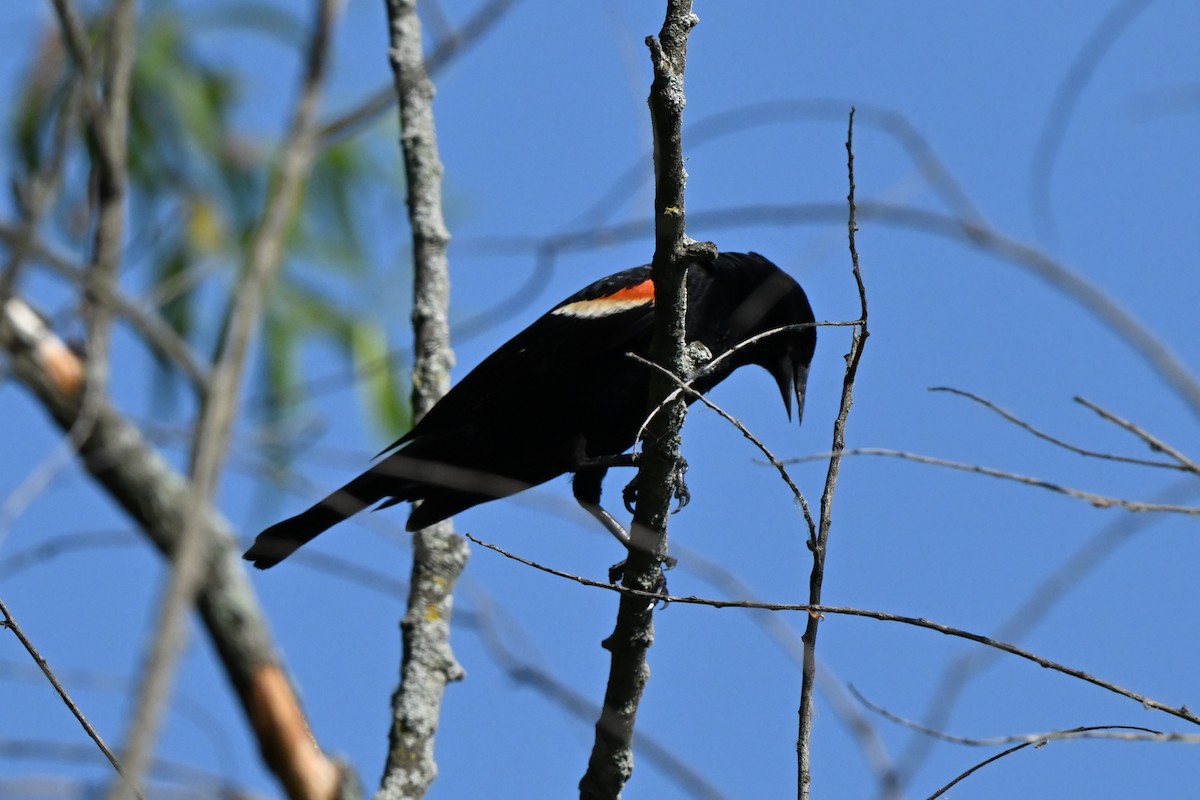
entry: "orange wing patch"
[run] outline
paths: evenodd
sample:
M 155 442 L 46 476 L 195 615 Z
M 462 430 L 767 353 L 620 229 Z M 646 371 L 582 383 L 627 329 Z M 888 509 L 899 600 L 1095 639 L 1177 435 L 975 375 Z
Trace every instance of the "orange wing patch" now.
M 569 303 L 553 310 L 552 314 L 582 318 L 597 318 L 627 311 L 652 303 L 654 299 L 654 286 L 651 279 L 647 279 L 642 282 L 632 286 L 625 287 L 609 295 Z

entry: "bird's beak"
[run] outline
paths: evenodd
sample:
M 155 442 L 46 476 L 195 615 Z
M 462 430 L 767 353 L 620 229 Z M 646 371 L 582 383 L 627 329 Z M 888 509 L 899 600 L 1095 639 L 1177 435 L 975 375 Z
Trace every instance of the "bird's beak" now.
M 788 356 L 784 356 L 778 366 L 772 373 L 775 378 L 790 421 L 792 417 L 792 399 L 794 394 L 796 405 L 796 414 L 798 422 L 802 420 L 804 408 L 805 392 L 808 374 L 808 366 L 804 364 L 797 364 Z

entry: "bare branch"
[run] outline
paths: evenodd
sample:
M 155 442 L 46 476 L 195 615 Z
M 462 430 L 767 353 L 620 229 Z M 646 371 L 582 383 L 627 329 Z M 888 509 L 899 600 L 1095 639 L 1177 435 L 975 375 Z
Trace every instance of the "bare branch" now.
M 1103 528 L 1039 583 L 1021 602 L 1013 606 L 1007 617 L 996 630 L 994 637 L 1017 643 L 1036 627 L 1069 591 L 1097 566 L 1135 536 L 1164 518 L 1156 515 L 1127 514 L 1119 516 Z M 930 696 L 930 705 L 923 717 L 926 727 L 937 728 L 944 726 L 969 680 L 1001 656 L 993 649 L 964 653 L 945 667 Z M 917 773 L 934 741 L 926 737 L 916 737 L 899 757 L 907 776 Z M 1194 498 L 1198 491 L 1194 480 L 1189 477 L 1179 479 L 1157 496 L 1163 501 Z
M 809 604 L 819 605 L 821 600 L 827 542 L 831 526 L 832 503 L 838 477 L 842 452 L 845 448 L 845 428 L 852 402 L 854 385 L 863 349 L 869 336 L 867 323 L 868 311 L 866 292 L 861 274 L 856 244 L 857 224 L 855 190 L 853 132 L 855 111 L 852 106 L 849 115 L 846 145 L 848 181 L 849 188 L 847 198 L 848 209 L 847 228 L 852 270 L 860 302 L 860 325 L 853 329 L 850 352 L 846 355 L 846 365 L 838 414 L 834 422 L 832 447 L 820 507 L 819 527 L 816 536 L 810 535 L 808 542 L 813 558 L 809 582 Z M 805 645 L 802 676 L 797 745 L 797 788 L 799 800 L 806 800 L 810 796 L 811 782 L 810 756 L 816 670 L 815 649 L 820 620 L 820 615 L 810 613 L 802 639 Z
M 190 509 L 188 484 L 145 442 L 140 432 L 103 401 L 96 408 L 95 424 L 78 451 L 84 466 L 137 523 L 158 549 L 168 556 L 177 548 Z M 228 523 L 210 507 L 205 507 L 195 523 L 204 527 L 202 538 L 212 543 L 205 584 L 198 600 L 200 614 L 252 724 L 261 735 L 266 716 L 252 714 L 261 684 L 271 674 L 279 674 L 279 658 L 233 543 Z M 64 432 L 73 428 L 82 413 L 82 364 L 69 369 L 48 370 L 43 355 L 50 352 L 63 359 L 76 358 L 60 341 L 56 347 L 39 346 L 18 336 L 8 314 L 0 316 L 0 343 L 9 351 L 13 375 L 30 390 Z M 79 376 L 74 382 L 64 382 L 58 377 L 65 372 Z M 268 743 L 263 743 L 271 762 Z
M 389 54 L 399 111 L 413 254 L 413 304 L 414 353 L 412 402 L 414 419 L 419 419 L 448 391 L 453 357 L 449 340 L 449 269 L 446 252 L 449 236 L 442 210 L 441 166 L 432 103 L 434 91 L 422 54 L 421 24 L 414 0 L 385 0 L 388 18 Z M 469 555 L 465 541 L 454 533 L 451 521 L 444 521 L 415 533 L 408 605 L 401 623 L 402 650 L 399 683 L 393 695 L 387 759 L 376 798 L 386 800 L 422 797 L 437 775 L 433 744 L 446 685 L 465 676 L 449 644 L 454 587 Z
M 106 745 L 100 735 L 92 726 L 58 680 L 41 654 L 26 636 L 4 603 L 0 599 L 0 614 L 3 618 L 0 622 L 0 628 L 7 628 L 11 630 L 42 672 L 89 737 L 106 758 L 120 777 L 128 781 L 129 788 L 139 800 L 143 797 L 135 782 L 129 777 L 116 757 Z
M 1074 453 L 1088 457 L 1142 466 L 1190 471 L 1185 465 L 1127 457 L 1092 450 L 1073 445 L 1040 430 L 1006 410 L 986 399 L 970 392 L 950 387 L 930 387 L 929 391 L 949 393 L 969 399 L 987 408 L 1008 421 L 1038 438 Z
M 104 65 L 102 100 L 103 116 L 93 116 L 90 129 L 96 146 L 92 168 L 97 197 L 97 210 L 89 269 L 91 284 L 100 288 L 100 294 L 87 294 L 88 352 L 88 391 L 103 395 L 107 387 L 108 355 L 112 310 L 102 297 L 115 286 L 125 227 L 126 148 L 133 65 L 136 48 L 135 15 L 137 9 L 133 0 L 115 0 L 112 7 L 106 39 L 109 50 Z M 82 68 L 87 69 L 86 51 L 81 44 L 77 54 Z M 72 40 L 75 32 L 67 25 L 68 40 Z M 130 765 L 131 775 L 138 776 L 136 765 Z M 86 86 L 85 92 L 89 97 L 92 89 Z
M 885 800 L 897 800 L 901 795 L 901 775 L 893 762 L 879 733 L 860 710 L 841 683 L 830 670 L 818 662 L 817 685 L 829 701 L 831 709 L 843 726 L 858 744 L 866 765 L 878 782 L 881 797 Z M 750 585 L 726 566 L 700 552 L 676 544 L 672 550 L 679 560 L 678 568 L 697 575 L 729 596 L 737 596 L 753 601 L 759 600 Z M 802 666 L 804 658 L 804 645 L 800 635 L 781 615 L 766 611 L 753 611 L 750 616 L 763 632 L 798 666 Z
M 585 578 L 548 567 L 516 555 L 466 533 L 470 540 L 509 559 L 538 570 L 588 587 L 616 592 L 639 599 L 642 603 L 662 603 L 706 606 L 718 609 L 728 608 L 757 609 L 776 611 L 803 612 L 810 616 L 835 615 L 858 617 L 908 625 L 967 640 L 1023 659 L 1042 667 L 1080 680 L 1137 702 L 1147 709 L 1160 711 L 1200 726 L 1200 717 L 1185 706 L 1174 707 L 1079 670 L 1045 658 L 1011 644 L 976 633 L 920 618 L 851 607 L 804 604 L 791 604 L 738 600 L 723 600 L 693 596 L 668 595 Z
M 651 360 L 676 376 L 690 373 L 685 338 L 687 267 L 691 261 L 716 257 L 714 245 L 697 243 L 687 238 L 684 191 L 686 180 L 682 144 L 682 115 L 685 104 L 684 85 L 688 38 L 698 20 L 690 0 L 667 0 L 664 21 L 658 38 L 646 37 L 654 77 L 648 100 L 654 144 L 655 191 L 655 250 L 651 266 L 655 297 L 653 332 L 649 353 Z M 618 798 L 633 769 L 632 743 L 637 710 L 649 673 L 646 654 L 653 641 L 653 607 L 629 595 L 621 596 L 614 631 L 602 644 L 612 654 L 603 708 L 596 724 L 594 742 L 587 769 L 579 784 L 581 798 Z M 670 403 L 664 413 L 655 417 L 649 429 L 649 443 L 643 450 L 638 467 L 639 490 L 624 573 L 624 586 L 649 590 L 662 584 L 661 564 L 667 553 L 666 529 L 675 476 L 680 467 L 680 432 L 687 410 L 682 397 Z M 671 381 L 656 373 L 651 375 L 648 404 L 652 407 L 672 391 Z
M 1200 476 L 1200 465 L 1163 440 L 1149 433 L 1134 423 L 1124 419 L 1094 403 L 1076 395 L 1074 401 L 1094 412 L 1104 419 L 1133 434 L 1142 440 L 1152 451 L 1165 453 L 1177 462 L 1178 468 Z
M 65 255 L 35 237 L 23 238 L 22 231 L 18 228 L 0 223 L 0 242 L 4 242 L 15 252 L 23 249 L 29 256 L 48 267 L 53 272 L 75 283 L 99 302 L 108 305 L 114 313 L 126 319 L 153 352 L 176 365 L 191 382 L 198 392 L 204 392 L 207 387 L 208 376 L 192 352 L 190 346 L 171 329 L 162 318 L 120 291 L 119 287 L 96 281 L 93 273 L 76 265 Z
M 692 388 L 690 384 L 695 378 L 691 378 L 686 382 L 661 366 L 630 351 L 627 356 L 659 372 L 675 385 L 676 389 L 672 394 L 677 396 L 679 392 L 683 392 L 695 398 L 714 411 L 732 425 L 764 454 L 770 464 L 779 471 L 781 478 L 791 491 L 801 508 L 812 536 L 816 536 L 816 527 L 806 498 L 790 476 L 784 463 L 753 433 L 738 420 L 706 396 Z
M 1016 737 L 1021 743 L 984 760 L 962 773 L 931 795 L 927 800 L 933 800 L 943 795 L 951 788 L 984 766 L 1029 746 L 1039 748 L 1051 741 L 1062 741 L 1078 739 L 1114 739 L 1124 741 L 1193 741 L 1193 736 L 1180 734 L 1163 734 L 1141 727 L 1113 725 L 1115 726 L 1090 726 L 1052 732 L 1047 734 Z M 1117 731 L 1140 731 L 1143 733 L 1121 733 Z M 969 740 L 958 740 L 962 743 L 975 744 Z M 1200 742 L 1200 737 L 1196 737 L 1195 741 Z M 930 734 L 937 735 L 935 731 Z
M 1156 512 L 1175 513 L 1190 516 L 1200 515 L 1200 507 L 1163 503 L 1132 501 L 1122 498 L 1098 494 L 1065 486 L 1041 479 L 994 469 L 978 465 L 954 461 L 902 451 L 882 448 L 855 448 L 842 451 L 842 456 L 883 456 L 984 475 L 1048 490 L 1084 501 L 1098 508 L 1119 508 L 1136 512 Z M 827 458 L 831 454 L 817 454 L 795 459 L 789 459 L 786 463 L 796 463 Z

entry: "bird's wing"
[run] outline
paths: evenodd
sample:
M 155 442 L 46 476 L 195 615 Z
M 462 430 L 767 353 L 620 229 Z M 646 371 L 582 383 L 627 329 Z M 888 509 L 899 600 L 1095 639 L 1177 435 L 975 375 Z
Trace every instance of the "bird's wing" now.
M 653 286 L 648 265 L 613 274 L 571 295 L 497 349 L 457 383 L 412 430 L 385 449 L 385 453 L 424 434 L 461 425 L 489 415 L 523 399 L 568 394 L 563 388 L 578 370 L 585 370 L 597 358 L 632 350 L 645 351 L 653 322 Z

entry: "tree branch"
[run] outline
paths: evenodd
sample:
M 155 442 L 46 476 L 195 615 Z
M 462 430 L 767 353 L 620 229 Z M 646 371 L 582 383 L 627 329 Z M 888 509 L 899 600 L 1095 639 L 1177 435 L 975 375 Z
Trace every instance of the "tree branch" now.
M 1114 496 L 1102 495 L 1070 487 L 1033 477 L 994 469 L 975 464 L 954 461 L 903 451 L 880 448 L 854 448 L 841 451 L 842 457 L 859 456 L 879 456 L 896 458 L 913 462 L 973 473 L 1015 482 L 1023 485 L 1041 488 L 1083 501 L 1097 508 L 1119 508 L 1135 512 L 1173 513 L 1188 516 L 1200 516 L 1200 507 L 1167 503 L 1135 501 Z M 795 459 L 788 459 L 785 463 L 795 463 L 828 457 L 832 454 L 819 454 Z
M 668 0 L 659 39 L 647 37 L 654 77 L 648 100 L 654 141 L 655 193 L 655 250 L 652 262 L 655 308 L 650 359 L 673 375 L 685 375 L 693 371 L 687 361 L 685 336 L 687 267 L 690 261 L 715 258 L 715 246 L 692 242 L 685 233 L 684 171 L 681 134 L 688 35 L 698 21 L 690 0 Z M 632 744 L 638 704 L 649 675 L 645 654 L 653 641 L 653 605 L 627 593 L 621 597 L 614 631 L 602 644 L 611 654 L 609 678 L 588 767 L 579 784 L 581 798 L 616 798 L 631 775 L 633 763 Z M 639 490 L 623 584 L 630 589 L 653 590 L 663 583 L 661 564 L 667 553 L 666 525 L 679 460 L 680 433 L 687 405 L 681 395 L 652 421 L 637 473 Z M 651 376 L 648 408 L 653 408 L 674 389 L 671 380 L 656 372 Z
M 981 405 L 1035 437 L 1071 452 L 1088 457 L 1141 466 L 1172 469 L 1200 474 L 1194 465 L 1189 466 L 1185 463 L 1173 463 L 1126 457 L 1079 447 L 1042 431 L 1003 408 L 980 396 L 957 388 L 940 386 L 930 387 L 929 391 L 944 392 L 969 399 Z M 1146 434 L 1128 423 L 1120 422 L 1121 426 L 1133 432 L 1149 444 L 1152 449 L 1166 451 L 1153 443 L 1152 436 L 1149 440 Z M 1076 401 L 1087 406 L 1088 402 L 1076 397 Z
M 1046 669 L 1052 670 L 1137 702 L 1147 709 L 1156 710 L 1200 726 L 1200 716 L 1185 705 L 1174 707 L 1083 671 L 1048 659 L 1004 641 L 922 618 L 851 607 L 717 599 L 694 596 L 677 596 L 598 581 L 557 570 L 518 556 L 467 534 L 470 540 L 509 559 L 541 571 L 588 587 L 610 591 L 639 599 L 641 603 L 663 603 L 707 606 L 716 609 L 733 608 L 806 613 L 811 616 L 834 615 L 858 617 L 913 626 L 973 642 L 1021 658 Z
M 196 600 L 200 617 L 256 736 L 267 765 L 278 775 L 304 774 L 313 760 L 311 738 L 304 728 L 298 702 L 281 666 L 282 660 L 250 584 L 227 521 L 208 505 L 191 517 L 199 539 L 208 543 L 204 581 Z M 94 426 L 79 445 L 79 457 L 90 474 L 129 515 L 160 552 L 169 559 L 177 549 L 190 513 L 190 485 L 145 441 L 140 431 L 102 399 L 96 406 Z M 47 329 L 22 328 L 21 317 L 39 319 L 23 302 L 13 297 L 0 313 L 0 344 L 9 354 L 12 374 L 32 393 L 64 433 L 73 429 L 83 411 L 82 391 L 84 368 L 78 357 Z M 289 740 L 280 732 L 303 731 Z
M 118 775 L 129 780 L 120 762 L 107 746 L 99 734 L 89 722 L 58 680 L 41 654 L 27 637 L 4 603 L 0 599 L 0 628 L 9 628 L 25 649 L 75 718 L 112 766 Z M 130 787 L 139 800 L 144 796 L 130 780 Z
M 414 421 L 424 415 L 448 389 L 453 356 L 449 342 L 449 274 L 446 247 L 450 236 L 443 219 L 441 185 L 442 166 L 438 151 L 432 103 L 434 92 L 422 55 L 421 27 L 414 0 L 385 0 L 389 25 L 389 55 L 398 102 L 413 252 L 414 288 L 414 355 L 412 400 Z M 451 521 L 444 521 L 415 533 L 408 606 L 400 625 L 403 651 L 398 688 L 393 694 L 389 749 L 377 800 L 422 797 L 438 773 L 433 748 L 445 685 L 465 676 L 449 644 L 454 586 L 469 556 L 466 542 L 454 533 Z
M 114 313 L 124 318 L 153 352 L 174 364 L 201 394 L 207 390 L 208 376 L 204 367 L 200 365 L 187 342 L 176 333 L 160 316 L 124 294 L 119 287 L 96 281 L 96 276 L 89 270 L 78 266 L 66 255 L 34 236 L 24 234 L 23 228 L 0 223 L 0 242 L 4 242 L 13 253 L 27 256 L 43 264 L 53 272 L 77 285 L 85 292 L 94 296 L 98 302 L 107 304 Z
M 832 446 L 824 489 L 821 499 L 817 535 L 808 540 L 813 559 L 809 583 L 809 605 L 821 605 L 826 548 L 831 524 L 832 503 L 838 477 L 842 452 L 845 448 L 844 432 L 852 401 L 854 385 L 862 351 L 869 334 L 867 323 L 868 311 L 865 287 L 862 279 L 856 245 L 857 220 L 856 215 L 853 138 L 854 108 L 850 109 L 846 144 L 848 177 L 848 244 L 854 277 L 860 301 L 860 327 L 853 329 L 850 352 L 846 356 L 846 366 L 839 409 L 834 425 Z M 799 800 L 806 800 L 810 796 L 811 780 L 810 756 L 816 672 L 815 649 L 820 619 L 819 614 L 809 614 L 803 638 L 804 648 L 797 746 L 797 788 Z
M 93 234 L 89 284 L 101 288 L 96 294 L 86 291 L 88 334 L 88 391 L 101 395 L 106 391 L 112 310 L 105 297 L 115 285 L 123 240 L 125 220 L 126 152 L 132 72 L 136 49 L 135 15 L 136 7 L 133 0 L 114 0 L 106 38 L 109 50 L 104 68 L 101 106 L 105 113 L 92 116 L 90 130 L 96 147 L 92 165 L 92 179 L 96 189 L 97 212 Z M 87 69 L 84 46 L 80 44 L 79 57 L 81 68 Z M 131 766 L 130 771 L 136 778 L 137 770 Z M 90 95 L 90 86 L 84 92 Z

